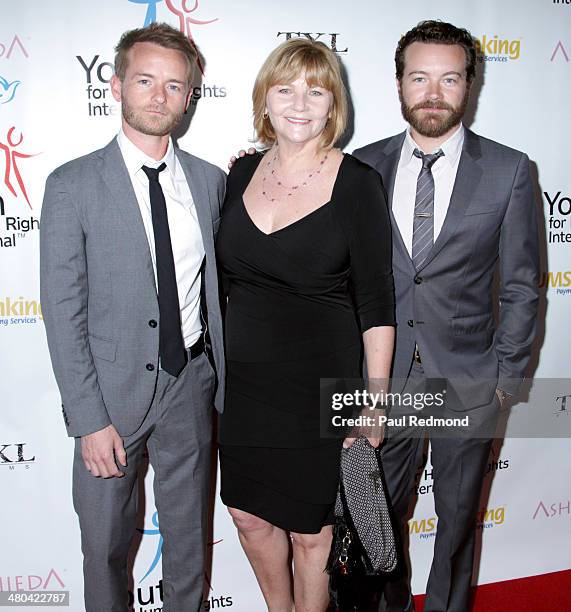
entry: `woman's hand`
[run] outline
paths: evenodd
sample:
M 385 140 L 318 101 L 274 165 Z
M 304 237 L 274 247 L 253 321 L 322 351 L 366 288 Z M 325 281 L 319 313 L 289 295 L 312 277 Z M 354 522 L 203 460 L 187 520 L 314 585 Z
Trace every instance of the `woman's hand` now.
M 344 439 L 343 444 L 343 448 L 349 448 L 355 441 L 358 437 L 366 437 L 369 442 L 374 448 L 378 448 L 383 442 L 385 435 L 385 420 L 378 417 L 386 417 L 386 410 L 376 408 L 372 410 L 367 408 L 362 411 L 361 416 L 366 418 L 362 420 L 367 420 L 367 425 L 352 428 L 349 436 Z

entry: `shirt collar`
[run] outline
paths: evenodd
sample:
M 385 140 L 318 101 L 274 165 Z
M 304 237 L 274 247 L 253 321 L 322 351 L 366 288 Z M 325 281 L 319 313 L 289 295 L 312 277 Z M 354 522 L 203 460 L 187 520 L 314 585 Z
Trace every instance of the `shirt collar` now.
M 166 153 L 162 159 L 157 161 L 151 158 L 134 144 L 126 135 L 121 127 L 117 137 L 118 144 L 122 153 L 127 168 L 130 175 L 134 175 L 145 165 L 151 167 L 156 168 L 164 162 L 167 166 L 167 170 L 174 179 L 176 176 L 176 158 L 173 144 L 170 138 Z
M 462 123 L 457 129 L 439 148 L 444 152 L 444 158 L 451 166 L 455 165 L 461 153 L 464 140 L 465 129 Z M 406 131 L 406 135 L 402 151 L 402 159 L 408 164 L 411 160 L 416 159 L 413 154 L 414 149 L 420 148 L 413 139 L 411 135 L 409 126 Z M 437 151 L 431 151 L 427 153 L 433 153 Z

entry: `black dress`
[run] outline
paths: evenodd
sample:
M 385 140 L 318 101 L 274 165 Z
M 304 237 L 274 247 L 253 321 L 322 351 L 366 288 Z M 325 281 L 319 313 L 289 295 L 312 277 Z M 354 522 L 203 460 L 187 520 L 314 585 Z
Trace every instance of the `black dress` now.
M 347 154 L 340 165 L 330 201 L 299 220 L 270 234 L 263 233 L 253 222 L 244 205 L 242 196 L 263 156 L 258 154 L 237 160 L 228 178 L 227 192 L 216 247 L 224 291 L 228 299 L 225 320 L 227 371 L 225 410 L 220 420 L 221 498 L 226 505 L 252 513 L 281 528 L 300 533 L 317 533 L 331 521 L 338 481 L 341 440 L 320 436 L 320 378 L 359 378 L 362 353 L 362 333 L 373 326 L 394 325 L 394 307 L 390 224 L 385 196 L 379 173 Z

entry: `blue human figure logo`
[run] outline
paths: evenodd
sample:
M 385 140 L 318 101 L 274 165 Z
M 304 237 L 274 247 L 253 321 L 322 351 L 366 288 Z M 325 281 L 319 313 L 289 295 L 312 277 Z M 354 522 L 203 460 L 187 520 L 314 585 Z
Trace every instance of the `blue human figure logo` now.
M 156 510 L 152 518 L 152 522 L 156 529 L 138 529 L 138 531 L 144 535 L 158 536 L 158 540 L 157 549 L 153 560 L 149 568 L 145 574 L 138 583 L 141 583 L 150 575 L 157 565 L 162 555 L 163 539 L 162 535 L 160 533 L 159 526 L 158 513 Z
M 163 0 L 127 0 L 130 2 L 138 4 L 147 4 L 147 11 L 143 27 L 145 27 L 156 21 L 157 15 L 156 5 Z

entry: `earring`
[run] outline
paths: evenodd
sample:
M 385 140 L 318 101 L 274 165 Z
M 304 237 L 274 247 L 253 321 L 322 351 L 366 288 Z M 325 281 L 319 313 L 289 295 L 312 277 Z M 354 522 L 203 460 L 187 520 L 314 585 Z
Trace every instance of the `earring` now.
M 263 118 L 266 119 L 269 117 L 269 114 L 267 110 L 265 110 L 263 114 Z

